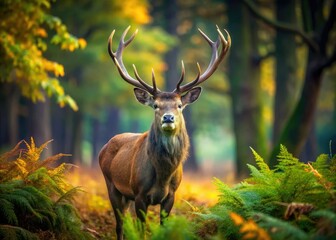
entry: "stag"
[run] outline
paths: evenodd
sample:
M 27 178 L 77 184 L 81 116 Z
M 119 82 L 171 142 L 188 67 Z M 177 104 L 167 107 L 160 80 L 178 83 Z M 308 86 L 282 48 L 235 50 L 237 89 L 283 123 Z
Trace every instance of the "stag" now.
M 116 220 L 116 233 L 118 239 L 123 239 L 123 222 L 122 218 L 131 201 L 135 201 L 135 209 L 137 217 L 144 222 L 148 206 L 160 204 L 160 220 L 162 225 L 164 218 L 168 216 L 173 206 L 175 193 L 180 184 L 182 177 L 182 166 L 188 155 L 189 140 L 182 112 L 187 105 L 196 101 L 200 95 L 202 89 L 198 86 L 210 77 L 215 71 L 229 50 L 231 43 L 230 36 L 226 30 L 227 41 L 217 26 L 218 39 L 215 43 L 199 29 L 200 33 L 209 44 L 212 50 L 212 57 L 206 70 L 202 73 L 198 63 L 198 76 L 191 82 L 181 85 L 185 75 L 185 68 L 182 60 L 182 73 L 175 89 L 171 92 L 162 92 L 156 85 L 154 72 L 152 70 L 152 86 L 146 83 L 139 75 L 135 66 L 133 65 L 135 78 L 131 76 L 126 69 L 122 59 L 123 50 L 131 43 L 137 34 L 137 29 L 129 39 L 124 41 L 130 26 L 124 32 L 116 52 L 112 51 L 112 41 L 115 31 L 113 30 L 108 41 L 108 51 L 122 78 L 128 83 L 134 86 L 134 93 L 137 101 L 154 109 L 154 120 L 149 131 L 141 134 L 135 133 L 125 133 L 114 136 L 104 145 L 99 154 L 99 163 L 106 182 L 109 196 Z

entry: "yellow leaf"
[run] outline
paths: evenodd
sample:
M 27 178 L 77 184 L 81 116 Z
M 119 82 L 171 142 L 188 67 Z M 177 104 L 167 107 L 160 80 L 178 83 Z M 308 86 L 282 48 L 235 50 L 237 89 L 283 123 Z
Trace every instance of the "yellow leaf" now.
M 44 38 L 48 36 L 47 31 L 46 33 L 45 29 L 41 28 L 38 28 L 35 32 L 36 36 L 39 36 Z
M 230 212 L 230 216 L 233 221 L 235 224 L 236 225 L 238 226 L 244 223 L 245 220 L 239 215 L 233 212 Z
M 78 41 L 79 47 L 83 49 L 84 48 L 87 46 L 87 43 L 85 39 L 81 38 L 79 38 Z

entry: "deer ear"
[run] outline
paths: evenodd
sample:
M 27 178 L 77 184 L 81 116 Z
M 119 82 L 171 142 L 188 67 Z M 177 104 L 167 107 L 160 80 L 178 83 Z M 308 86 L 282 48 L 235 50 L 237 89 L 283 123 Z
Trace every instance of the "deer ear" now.
M 193 88 L 184 95 L 181 98 L 183 106 L 188 105 L 186 104 L 190 104 L 196 101 L 199 97 L 201 93 L 202 89 L 201 87 L 196 87 L 194 88 Z
M 137 100 L 141 103 L 148 106 L 152 106 L 154 102 L 154 100 L 152 96 L 146 91 L 139 88 L 134 88 L 134 93 Z

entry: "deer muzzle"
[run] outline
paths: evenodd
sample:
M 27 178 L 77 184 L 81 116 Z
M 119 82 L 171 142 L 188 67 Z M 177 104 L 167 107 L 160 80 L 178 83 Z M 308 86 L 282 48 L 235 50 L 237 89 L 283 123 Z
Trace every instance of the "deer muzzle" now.
M 174 114 L 170 113 L 167 113 L 163 115 L 161 121 L 161 126 L 164 131 L 174 131 L 176 127 L 175 122 L 175 118 Z

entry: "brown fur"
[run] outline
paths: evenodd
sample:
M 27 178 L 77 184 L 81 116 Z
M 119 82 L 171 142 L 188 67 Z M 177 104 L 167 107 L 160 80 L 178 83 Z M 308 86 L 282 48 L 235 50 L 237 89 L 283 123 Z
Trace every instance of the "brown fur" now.
M 131 85 L 135 86 L 134 93 L 139 102 L 155 109 L 155 118 L 149 132 L 142 134 L 127 133 L 115 136 L 103 147 L 99 155 L 99 162 L 106 181 L 110 199 L 115 215 L 117 223 L 116 230 L 118 239 L 123 239 L 122 215 L 127 208 L 130 200 L 134 200 L 138 219 L 144 220 L 148 205 L 160 204 L 162 213 L 163 209 L 168 216 L 174 203 L 174 196 L 182 177 L 182 164 L 188 156 L 189 142 L 182 113 L 183 108 L 197 100 L 201 92 L 201 88 L 196 86 L 208 79 L 214 72 L 226 54 L 231 44 L 231 38 L 227 31 L 228 42 L 217 26 L 218 38 L 216 42 L 211 41 L 200 29 L 201 34 L 209 44 L 212 50 L 211 61 L 203 74 L 198 66 L 199 73 L 195 80 L 181 86 L 185 75 L 184 65 L 182 61 L 182 73 L 175 90 L 171 92 L 162 92 L 156 87 L 155 76 L 152 71 L 152 87 L 142 80 L 134 66 L 135 79 L 129 75 L 122 60 L 122 52 L 133 40 L 137 31 L 126 41 L 125 37 L 130 27 L 124 31 L 116 53 L 112 49 L 112 40 L 115 32 L 113 29 L 108 42 L 108 51 L 122 78 Z M 217 53 L 221 44 L 221 52 Z M 163 215 L 161 214 L 161 224 Z
M 123 238 L 122 219 L 120 214 L 123 214 L 128 207 L 130 201 L 135 201 L 135 205 L 137 217 L 144 221 L 148 205 L 153 205 L 160 204 L 161 212 L 166 214 L 161 214 L 161 223 L 164 216 L 169 215 L 174 202 L 175 192 L 179 186 L 182 178 L 182 165 L 188 156 L 189 142 L 184 119 L 182 113 L 182 109 L 188 104 L 196 100 L 200 93 L 200 88 L 192 91 L 194 92 L 181 97 L 175 93 L 164 93 L 158 96 L 150 97 L 147 93 L 142 91 L 135 94 L 141 103 L 151 106 L 156 105 L 155 118 L 149 131 L 142 134 L 126 133 L 114 136 L 102 149 L 99 155 L 99 162 L 106 181 L 110 199 L 115 215 L 117 222 L 116 232 L 119 240 Z M 173 131 L 165 131 L 162 126 L 162 120 L 165 114 L 173 114 L 175 127 Z

